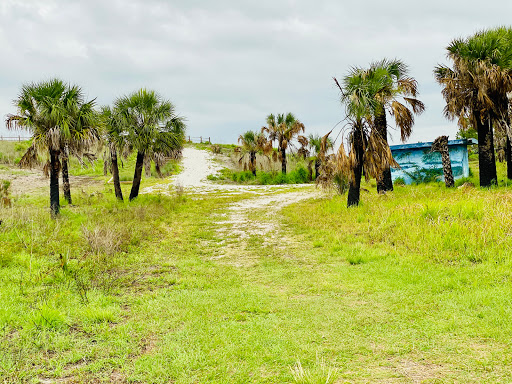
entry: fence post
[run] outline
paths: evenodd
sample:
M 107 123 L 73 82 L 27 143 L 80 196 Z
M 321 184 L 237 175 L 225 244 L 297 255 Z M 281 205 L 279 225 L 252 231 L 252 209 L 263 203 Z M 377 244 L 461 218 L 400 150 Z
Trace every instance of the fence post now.
M 208 137 L 208 143 L 211 144 L 211 139 L 212 138 Z
M 21 138 L 22 137 L 18 136 L 18 141 L 21 142 Z
M 200 143 L 204 142 L 202 140 L 202 135 L 200 138 Z
M 191 143 L 190 136 L 188 136 L 188 142 Z

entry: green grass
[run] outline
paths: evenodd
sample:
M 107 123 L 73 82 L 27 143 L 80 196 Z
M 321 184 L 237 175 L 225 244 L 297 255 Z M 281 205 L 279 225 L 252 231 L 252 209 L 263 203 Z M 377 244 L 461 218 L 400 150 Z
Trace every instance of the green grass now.
M 278 217 L 284 227 L 274 240 L 252 235 L 245 241 L 217 231 L 217 215 L 228 213 L 228 205 L 252 195 L 141 196 L 133 202 L 118 203 L 107 185 L 92 193 L 74 193 L 79 186 L 71 186 L 75 206 L 63 206 L 60 219 L 50 220 L 47 196 L 16 198 L 12 208 L 0 211 L 0 383 L 30 383 L 61 379 L 65 382 L 220 383 L 365 383 L 373 382 L 478 383 L 511 383 L 512 298 L 512 191 L 511 187 L 446 189 L 441 183 L 396 187 L 394 192 L 379 197 L 372 182 L 359 207 L 346 209 L 346 196 L 323 197 L 286 207 Z M 212 256 L 229 250 L 226 244 L 233 246 L 230 255 L 214 260 Z M 261 211 L 254 211 L 249 218 L 265 220 Z
M 256 171 L 256 176 L 250 171 L 236 171 L 226 168 L 222 169 L 215 175 L 209 175 L 208 179 L 212 181 L 234 182 L 238 184 L 253 185 L 271 185 L 294 184 L 299 184 L 312 183 L 309 179 L 308 172 L 303 166 L 298 166 L 293 170 L 285 174 L 275 171 Z
M 22 156 L 30 145 L 30 141 L 24 141 L 20 142 L 12 141 L 0 141 L 0 164 L 14 165 L 18 164 Z

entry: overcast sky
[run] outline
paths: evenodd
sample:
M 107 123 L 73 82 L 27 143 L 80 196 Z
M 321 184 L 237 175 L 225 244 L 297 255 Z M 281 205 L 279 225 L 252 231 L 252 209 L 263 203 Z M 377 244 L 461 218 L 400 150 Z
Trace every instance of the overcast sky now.
M 4 58 L 0 63 L 0 115 L 16 112 L 11 102 L 19 93 L 22 84 L 57 77 L 82 87 L 89 98 L 97 98 L 98 105 L 111 104 L 117 97 L 144 87 L 153 89 L 174 103 L 179 114 L 186 117 L 189 136 L 210 136 L 214 142 L 234 143 L 245 130 L 259 130 L 270 113 L 292 112 L 306 125 L 306 133 L 325 133 L 344 117 L 338 91 L 331 77 L 342 78 L 352 66 L 367 66 L 370 62 L 386 58 L 399 58 L 409 65 L 411 74 L 419 82 L 420 98 L 428 108 L 416 121 L 411 142 L 432 140 L 440 134 L 447 134 L 453 139 L 457 130 L 456 124 L 445 119 L 442 114 L 444 103 L 431 71 L 437 63 L 446 63 L 445 48 L 452 39 L 469 35 L 481 29 L 511 24 L 512 2 L 504 0 L 468 1 L 435 0 L 423 1 L 266 0 L 251 1 L 235 0 L 76 0 L 0 0 L 0 39 Z M 395 144 L 400 136 L 393 130 Z M 0 134 L 7 135 L 3 123 Z

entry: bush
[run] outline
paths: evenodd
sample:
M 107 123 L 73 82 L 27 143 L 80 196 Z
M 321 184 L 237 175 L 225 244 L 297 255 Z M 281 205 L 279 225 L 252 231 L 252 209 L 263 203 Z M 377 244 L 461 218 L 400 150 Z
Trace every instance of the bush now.
M 405 186 L 406 184 L 405 179 L 401 177 L 399 177 L 395 179 L 394 182 L 393 182 L 395 186 Z
M 308 181 L 308 172 L 302 165 L 295 170 L 291 172 L 290 173 L 288 177 L 289 182 L 293 183 L 302 184 L 307 183 Z
M 287 174 L 279 173 L 273 178 L 273 181 L 275 181 L 271 184 L 288 184 L 289 182 Z
M 267 172 L 260 172 L 256 175 L 258 175 L 258 183 L 262 185 L 267 185 L 272 184 L 272 176 Z

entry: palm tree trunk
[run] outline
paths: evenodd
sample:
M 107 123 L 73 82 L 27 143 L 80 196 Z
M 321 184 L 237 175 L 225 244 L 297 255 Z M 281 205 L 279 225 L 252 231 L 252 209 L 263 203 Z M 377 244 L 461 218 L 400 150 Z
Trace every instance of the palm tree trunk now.
M 287 170 L 286 157 L 286 149 L 282 147 L 281 148 L 281 154 L 282 160 L 281 158 L 282 164 L 282 173 L 285 174 L 286 174 Z
M 155 162 L 155 170 L 159 178 L 164 178 L 164 175 L 162 174 L 159 162 L 157 162 L 159 161 Z
M 251 170 L 254 176 L 256 176 L 256 152 L 250 152 L 250 160 Z
M 60 211 L 59 192 L 59 173 L 60 169 L 59 162 L 59 151 L 50 148 L 50 205 L 52 217 L 54 218 L 58 215 Z
M 117 158 L 117 152 L 115 148 L 111 147 L 110 151 L 111 155 L 112 170 L 112 174 L 114 186 L 115 194 L 116 198 L 121 201 L 124 201 L 122 194 L 122 192 L 120 182 L 118 165 Z
M 315 181 L 318 178 L 321 165 L 321 161 L 319 157 L 317 155 L 317 158 L 315 160 Z
M 505 153 L 506 155 L 507 173 L 507 177 L 508 179 L 512 179 L 512 145 L 510 139 L 507 134 L 506 143 Z
M 475 116 L 474 120 L 476 124 L 478 135 L 479 168 L 480 174 L 480 187 L 487 187 L 497 183 L 497 177 L 494 148 L 493 133 L 492 125 L 489 118 L 483 123 L 479 116 Z
M 137 197 L 139 192 L 143 166 L 144 164 L 144 152 L 139 151 L 137 154 L 136 164 L 135 169 L 132 187 L 129 199 L 130 201 Z
M 70 188 L 69 174 L 68 167 L 68 158 L 63 156 L 62 161 L 62 173 L 63 187 L 63 191 L 65 199 L 70 206 L 72 203 Z
M 388 191 L 393 191 L 393 185 L 391 176 L 391 172 L 389 164 L 385 164 L 383 171 L 377 181 L 377 189 L 378 193 L 384 193 Z M 376 129 L 382 139 L 386 144 L 388 143 L 387 136 L 387 124 L 385 111 L 384 109 L 375 116 L 375 123 Z
M 353 135 L 353 149 L 355 152 L 356 163 L 353 170 L 353 177 L 349 184 L 348 198 L 347 207 L 356 206 L 359 204 L 360 196 L 360 184 L 362 175 L 364 150 L 363 145 L 363 140 L 362 133 L 359 128 L 356 128 Z

